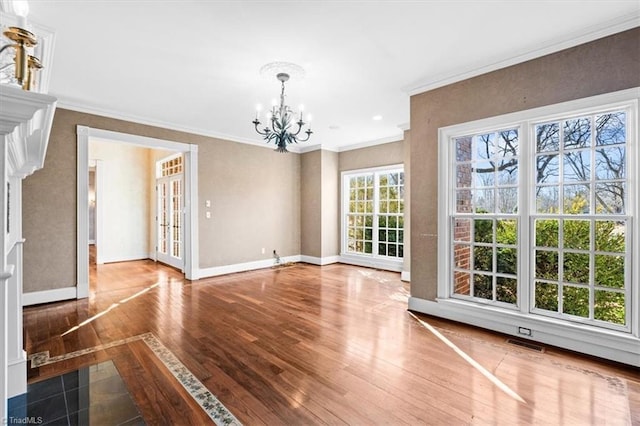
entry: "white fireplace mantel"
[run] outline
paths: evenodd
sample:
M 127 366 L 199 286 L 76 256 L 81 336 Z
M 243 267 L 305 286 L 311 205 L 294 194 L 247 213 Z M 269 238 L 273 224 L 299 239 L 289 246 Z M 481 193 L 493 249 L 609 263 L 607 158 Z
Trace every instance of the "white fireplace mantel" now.
M 24 91 L 15 87 L 0 85 L 0 175 L 3 180 L 0 184 L 0 375 L 4 379 L 0 385 L 0 419 L 7 419 L 7 403 L 8 399 L 26 392 L 26 381 L 27 359 L 23 346 L 22 297 L 23 246 L 22 231 L 22 180 L 43 166 L 57 101 L 54 97 L 44 94 Z

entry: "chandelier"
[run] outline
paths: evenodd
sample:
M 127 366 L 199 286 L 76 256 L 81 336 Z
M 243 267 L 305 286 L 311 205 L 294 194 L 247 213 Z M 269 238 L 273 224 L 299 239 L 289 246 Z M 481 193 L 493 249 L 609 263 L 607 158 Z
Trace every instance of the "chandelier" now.
M 260 106 L 258 106 L 255 119 L 253 122 L 256 132 L 262 136 L 267 143 L 275 142 L 276 147 L 276 151 L 283 153 L 288 152 L 287 145 L 293 143 L 304 142 L 308 140 L 313 132 L 309 127 L 305 132 L 306 138 L 300 140 L 298 136 L 306 124 L 302 118 L 303 110 L 301 105 L 298 120 L 299 121 L 295 121 L 296 114 L 290 107 L 285 104 L 285 83 L 290 77 L 289 73 L 281 72 L 275 76 L 281 83 L 280 103 L 275 102 L 267 116 L 267 125 L 262 130 L 258 127 L 262 124 L 259 119 Z M 311 121 L 309 116 L 308 121 Z

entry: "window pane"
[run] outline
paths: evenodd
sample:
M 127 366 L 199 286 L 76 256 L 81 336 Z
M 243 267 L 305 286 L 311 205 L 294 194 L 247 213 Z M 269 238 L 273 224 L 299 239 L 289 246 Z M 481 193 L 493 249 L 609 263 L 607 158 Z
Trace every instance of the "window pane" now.
M 590 269 L 589 264 L 589 254 L 579 253 L 564 253 L 563 270 L 563 279 L 565 282 L 589 284 L 589 273 Z
M 502 302 L 514 304 L 517 304 L 517 280 L 513 278 L 497 277 L 496 280 L 496 299 Z
M 625 167 L 626 157 L 626 150 L 624 146 L 617 146 L 617 147 L 598 149 L 595 154 L 595 165 L 596 179 L 601 180 L 605 180 L 624 179 L 626 175 Z
M 484 242 L 489 243 L 493 242 L 493 219 L 475 219 L 474 222 L 474 242 Z
M 493 162 L 486 161 L 484 162 L 480 162 L 475 164 L 474 169 L 474 185 L 479 188 L 486 187 L 490 187 L 495 186 L 495 166 Z
M 517 213 L 518 207 L 518 188 L 501 188 L 497 190 L 497 213 L 510 213 L 514 214 Z
M 455 244 L 454 247 L 454 267 L 461 269 L 470 270 L 471 266 L 471 245 Z
M 624 222 L 605 221 L 595 221 L 596 233 L 595 231 L 596 239 L 596 251 L 619 253 L 624 253 L 626 250 L 626 243 L 625 239 L 626 231 L 626 227 Z
M 588 147 L 591 145 L 591 119 L 588 117 L 566 120 L 563 126 L 564 138 L 564 148 L 568 149 Z
M 496 242 L 499 244 L 506 244 L 515 245 L 517 242 L 517 220 L 496 220 Z
M 559 151 L 559 123 L 549 123 L 545 124 L 537 125 L 535 129 L 536 133 L 536 152 Z
M 564 193 L 563 192 L 564 199 L 564 212 L 568 214 L 590 214 L 590 185 L 563 185 Z
M 496 136 L 493 132 L 492 134 L 479 135 L 474 138 L 476 146 L 476 159 L 487 159 L 491 158 L 495 155 L 496 147 Z
M 500 273 L 510 274 L 517 275 L 517 249 L 513 248 L 501 248 L 503 247 L 497 249 L 497 272 Z
M 536 187 L 536 212 L 541 213 L 557 213 L 559 210 L 559 192 L 558 187 L 554 186 L 547 186 L 543 187 Z
M 478 271 L 484 271 L 489 272 L 493 271 L 493 247 L 474 246 L 474 269 Z
M 535 226 L 536 246 L 543 247 L 558 247 L 558 237 L 559 221 L 550 219 L 546 220 L 537 219 L 535 222 Z
M 480 298 L 491 300 L 493 299 L 492 286 L 492 277 L 487 275 L 474 274 L 474 296 Z
M 626 113 L 622 111 L 611 113 L 596 116 L 596 145 L 602 145 L 621 144 L 626 142 Z
M 370 242 L 365 242 L 364 247 L 364 253 L 368 254 L 372 254 L 372 243 Z
M 622 182 L 607 182 L 605 183 L 598 183 L 595 185 L 596 213 L 601 214 L 625 214 L 625 191 L 626 185 Z
M 590 237 L 591 233 L 590 226 L 591 222 L 587 220 L 565 220 L 563 228 L 564 240 L 564 248 L 586 250 L 590 250 Z
M 472 171 L 473 169 L 471 163 L 464 163 L 466 164 L 461 164 L 456 167 L 456 186 L 460 188 L 466 188 L 471 187 L 472 183 Z
M 558 253 L 554 251 L 550 251 L 536 250 L 535 273 L 535 277 L 540 279 L 557 280 L 558 278 Z
M 387 244 L 381 243 L 378 246 L 378 254 L 384 256 L 388 255 L 387 254 Z
M 589 316 L 589 288 L 584 287 L 563 286 L 563 313 L 588 318 Z
M 517 185 L 518 181 L 518 164 L 517 159 L 512 159 L 500 162 L 498 166 L 497 175 L 497 181 L 498 185 Z
M 594 315 L 595 319 L 621 325 L 626 325 L 625 294 L 623 293 L 596 290 L 595 292 Z
M 461 190 L 456 192 L 456 213 L 472 213 L 472 190 Z
M 625 287 L 625 260 L 624 256 L 595 255 L 595 284 L 601 286 L 622 289 Z
M 493 213 L 495 210 L 494 190 L 492 189 L 473 190 L 473 202 L 476 213 Z
M 458 271 L 454 271 L 454 287 L 453 292 L 456 294 L 466 295 L 470 295 L 470 282 L 471 277 L 469 273 Z
M 545 183 L 547 184 L 554 183 L 558 183 L 559 173 L 559 159 L 558 155 L 540 155 L 536 157 L 536 183 L 541 184 Z
M 501 131 L 498 135 L 498 143 L 497 156 L 500 157 L 510 156 L 514 156 L 518 154 L 519 143 L 518 138 L 518 129 L 512 129 L 511 130 Z
M 571 152 L 564 154 L 564 165 L 563 178 L 565 182 L 578 181 L 590 181 L 591 161 L 591 151 L 581 150 L 583 151 Z
M 535 287 L 535 307 L 541 309 L 557 312 L 558 310 L 558 286 L 555 284 L 540 282 L 536 282 Z

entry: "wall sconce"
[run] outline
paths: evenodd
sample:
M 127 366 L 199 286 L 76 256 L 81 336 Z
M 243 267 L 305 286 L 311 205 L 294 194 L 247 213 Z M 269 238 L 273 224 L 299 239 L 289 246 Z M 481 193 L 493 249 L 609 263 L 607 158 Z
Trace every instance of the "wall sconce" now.
M 5 50 L 9 48 L 13 48 L 15 52 L 14 62 L 7 65 L 2 69 L 14 66 L 14 76 L 20 86 L 27 91 L 32 90 L 35 82 L 35 72 L 43 67 L 39 59 L 29 54 L 27 48 L 31 48 L 37 45 L 37 39 L 35 35 L 22 27 L 26 27 L 26 17 L 29 11 L 28 3 L 24 0 L 20 1 L 14 0 L 12 3 L 14 12 L 18 17 L 18 26 L 12 26 L 7 28 L 2 34 L 12 42 L 4 46 L 0 50 L 0 54 Z

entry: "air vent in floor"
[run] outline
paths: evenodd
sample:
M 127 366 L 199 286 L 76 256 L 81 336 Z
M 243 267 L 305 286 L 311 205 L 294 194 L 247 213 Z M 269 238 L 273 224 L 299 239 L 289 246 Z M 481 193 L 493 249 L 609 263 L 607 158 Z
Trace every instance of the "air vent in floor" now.
M 541 346 L 534 343 L 508 338 L 506 342 L 513 345 L 521 347 L 541 353 L 544 353 L 545 348 Z

